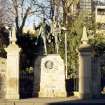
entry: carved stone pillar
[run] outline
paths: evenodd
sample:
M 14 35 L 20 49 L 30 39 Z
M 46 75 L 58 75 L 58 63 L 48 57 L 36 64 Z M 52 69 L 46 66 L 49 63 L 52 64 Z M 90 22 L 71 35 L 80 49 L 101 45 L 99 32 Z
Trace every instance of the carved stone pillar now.
M 15 27 L 12 31 L 12 36 L 10 37 L 11 39 L 10 40 L 11 42 L 7 48 L 5 48 L 5 49 L 7 53 L 7 62 L 6 77 L 6 97 L 4 98 L 9 99 L 19 99 L 19 56 L 20 48 L 15 44 L 16 40 L 15 31 Z
M 78 53 L 79 57 L 79 94 L 80 98 L 83 98 L 81 99 L 86 98 L 91 98 L 92 94 L 92 90 L 91 92 L 92 88 L 92 82 L 91 73 L 92 75 L 91 70 L 91 57 L 92 51 L 91 47 L 88 43 L 88 40 L 86 31 L 86 27 L 84 27 L 83 30 L 83 35 L 81 40 L 82 42 L 79 48 L 79 55 Z

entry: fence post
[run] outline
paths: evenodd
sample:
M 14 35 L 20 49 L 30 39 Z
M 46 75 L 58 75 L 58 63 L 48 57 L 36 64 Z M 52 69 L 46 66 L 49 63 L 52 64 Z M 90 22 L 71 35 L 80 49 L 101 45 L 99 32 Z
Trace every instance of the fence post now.
M 78 54 L 79 58 L 79 97 L 83 99 L 86 98 L 91 98 L 92 94 L 91 87 L 92 89 L 92 82 L 91 78 L 92 80 L 91 75 L 91 57 L 92 51 L 91 47 L 88 43 L 87 32 L 86 31 L 86 27 L 83 27 L 83 33 L 81 41 L 82 42 L 78 50 L 79 50 Z

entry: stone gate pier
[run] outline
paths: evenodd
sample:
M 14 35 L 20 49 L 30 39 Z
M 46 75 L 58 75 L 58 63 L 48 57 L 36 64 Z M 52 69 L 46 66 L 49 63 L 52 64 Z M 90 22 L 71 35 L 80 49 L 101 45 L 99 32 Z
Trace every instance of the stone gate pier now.
M 90 45 L 88 43 L 88 39 L 86 29 L 86 27 L 83 28 L 83 33 L 81 41 L 82 42 L 79 48 L 79 54 L 78 52 L 79 58 L 79 97 L 82 98 L 91 98 L 92 96 L 92 70 L 91 72 L 92 68 L 91 70 L 92 64 L 91 66 L 92 49 Z
M 16 35 L 15 28 L 13 28 L 12 31 L 12 35 L 10 35 L 10 43 L 8 47 L 6 48 L 5 49 L 6 53 L 7 51 L 7 60 L 6 75 L 6 94 L 5 98 L 8 99 L 19 99 L 19 55 L 20 49 L 16 43 L 15 44 L 16 40 Z

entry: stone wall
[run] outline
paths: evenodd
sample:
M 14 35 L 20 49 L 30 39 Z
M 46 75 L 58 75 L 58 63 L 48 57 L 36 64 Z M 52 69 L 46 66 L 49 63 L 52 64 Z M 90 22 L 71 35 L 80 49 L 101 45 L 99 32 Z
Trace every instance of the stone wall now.
M 0 98 L 5 98 L 6 86 L 6 80 L 5 82 L 6 78 L 6 59 L 5 58 L 1 58 L 0 56 Z

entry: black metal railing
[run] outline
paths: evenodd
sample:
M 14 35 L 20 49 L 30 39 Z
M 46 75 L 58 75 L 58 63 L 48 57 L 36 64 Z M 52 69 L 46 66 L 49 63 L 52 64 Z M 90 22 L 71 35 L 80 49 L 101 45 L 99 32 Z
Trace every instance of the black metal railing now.
M 20 72 L 20 90 L 19 88 L 20 92 L 20 98 L 32 98 L 33 90 L 33 85 L 34 77 L 33 73 L 26 73 L 22 72 L 21 74 Z
M 66 86 L 67 94 L 68 96 L 73 95 L 73 92 L 77 92 L 79 89 L 79 78 L 69 78 L 71 79 L 67 79 L 66 82 Z

